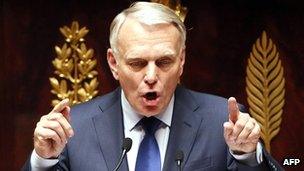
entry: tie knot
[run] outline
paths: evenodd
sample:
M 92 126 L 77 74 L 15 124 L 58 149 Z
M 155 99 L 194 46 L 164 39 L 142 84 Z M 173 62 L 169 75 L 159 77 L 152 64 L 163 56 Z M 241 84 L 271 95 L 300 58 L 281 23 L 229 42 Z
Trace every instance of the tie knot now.
M 141 119 L 139 124 L 140 124 L 145 131 L 146 134 L 154 135 L 157 130 L 159 127 L 161 123 L 162 122 L 158 119 L 152 116 L 153 117 L 145 117 Z

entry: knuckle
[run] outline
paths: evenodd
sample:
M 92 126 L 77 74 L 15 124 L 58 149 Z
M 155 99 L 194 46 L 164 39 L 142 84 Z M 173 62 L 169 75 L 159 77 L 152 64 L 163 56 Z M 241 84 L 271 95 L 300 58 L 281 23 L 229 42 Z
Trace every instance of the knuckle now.
M 250 120 L 252 122 L 255 124 L 257 123 L 255 118 L 251 117 Z
M 260 135 L 260 129 L 256 129 L 258 130 L 254 131 L 254 134 Z
M 61 126 L 58 122 L 54 122 L 53 124 L 53 128 L 57 130 L 61 128 Z
M 260 137 L 260 134 L 258 134 L 254 137 L 257 141 Z
M 254 139 L 258 139 L 260 136 L 260 132 L 256 131 L 254 131 L 253 133 L 252 131 L 252 136 L 250 136 Z
M 54 139 L 57 139 L 57 133 L 52 131 L 53 132 L 48 133 L 50 134 L 48 135 Z
M 40 119 L 40 121 L 47 120 L 48 115 L 43 115 Z
M 60 119 L 64 118 L 65 117 L 61 114 L 63 113 L 56 113 L 57 118 Z
M 39 129 L 37 128 L 35 128 L 34 133 L 34 137 L 39 136 Z
M 261 130 L 261 126 L 258 124 L 256 124 L 258 130 L 260 131 Z
M 52 119 L 55 120 L 60 120 L 62 118 L 62 114 L 60 113 L 53 113 L 52 115 Z
M 240 113 L 242 118 L 247 120 L 248 119 L 250 118 L 250 115 L 247 113 Z
M 261 128 L 259 124 L 256 124 L 255 127 L 255 133 L 260 133 L 261 132 Z
M 41 121 L 40 121 L 36 123 L 36 128 L 39 127 L 41 127 L 42 123 Z
M 247 124 L 244 128 L 244 130 L 248 132 L 252 130 L 252 129 L 251 125 L 249 125 Z
M 70 125 L 69 127 L 68 125 L 67 130 L 71 132 L 72 131 L 73 131 L 72 127 Z
M 239 140 L 243 140 L 245 136 L 242 132 L 237 138 Z
M 37 137 L 42 136 L 43 132 L 42 133 L 41 129 L 37 128 L 34 130 L 34 137 Z
M 259 135 L 255 135 L 251 137 L 250 140 L 253 141 L 258 141 L 260 137 Z
M 237 122 L 235 125 L 238 129 L 242 129 L 245 125 L 245 124 L 241 122 Z

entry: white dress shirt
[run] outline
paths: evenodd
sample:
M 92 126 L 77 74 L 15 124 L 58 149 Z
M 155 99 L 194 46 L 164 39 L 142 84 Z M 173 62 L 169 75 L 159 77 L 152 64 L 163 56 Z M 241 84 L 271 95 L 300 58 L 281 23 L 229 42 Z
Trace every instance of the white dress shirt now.
M 139 126 L 135 127 L 136 125 L 144 116 L 137 113 L 131 106 L 127 100 L 125 96 L 123 91 L 122 90 L 121 100 L 123 112 L 123 116 L 124 130 L 125 137 L 127 137 L 131 138 L 133 142 L 130 150 L 127 154 L 128 163 L 129 169 L 130 171 L 134 171 L 135 170 L 137 154 L 140 144 L 144 137 L 145 133 L 143 129 Z M 154 117 L 158 118 L 161 122 L 162 120 L 163 124 L 155 133 L 155 137 L 159 146 L 161 162 L 161 168 L 163 168 L 164 160 L 168 142 L 171 123 L 173 111 L 174 101 L 174 94 L 170 101 L 168 106 L 164 111 L 164 112 L 159 114 Z
M 131 106 L 127 100 L 123 91 L 122 90 L 121 97 L 121 102 L 122 108 L 124 129 L 124 133 L 125 137 L 128 137 L 132 139 L 132 146 L 130 150 L 127 154 L 127 159 L 128 163 L 129 171 L 133 171 L 135 170 L 137 154 L 140 144 L 144 137 L 145 133 L 141 127 L 136 125 L 144 116 L 136 112 Z M 173 112 L 174 102 L 174 95 L 173 95 L 167 107 L 164 112 L 157 115 L 155 117 L 162 121 L 163 125 L 155 133 L 155 137 L 157 141 L 159 147 L 161 160 L 161 168 L 163 168 L 164 160 L 168 142 Z M 239 155 L 234 154 L 230 149 L 229 151 L 233 157 L 241 162 L 250 166 L 253 166 L 262 162 L 263 161 L 262 150 L 262 146 L 258 142 L 257 147 L 255 152 Z M 32 171 L 42 171 L 55 165 L 59 160 L 57 159 L 46 159 L 42 158 L 33 150 L 31 157 L 31 163 Z

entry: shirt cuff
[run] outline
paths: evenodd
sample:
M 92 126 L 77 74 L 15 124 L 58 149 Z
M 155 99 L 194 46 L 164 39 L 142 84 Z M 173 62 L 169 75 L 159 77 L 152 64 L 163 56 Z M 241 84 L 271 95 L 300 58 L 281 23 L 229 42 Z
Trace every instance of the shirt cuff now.
M 242 163 L 249 166 L 255 166 L 263 162 L 263 157 L 262 146 L 260 142 L 257 143 L 256 151 L 250 153 L 240 154 L 242 155 L 234 154 L 230 148 L 229 150 L 230 154 L 237 160 Z
M 59 160 L 57 159 L 46 159 L 41 157 L 36 153 L 35 149 L 34 149 L 31 155 L 31 159 L 30 160 L 32 171 L 43 171 L 49 169 L 51 167 L 52 167 L 57 164 Z

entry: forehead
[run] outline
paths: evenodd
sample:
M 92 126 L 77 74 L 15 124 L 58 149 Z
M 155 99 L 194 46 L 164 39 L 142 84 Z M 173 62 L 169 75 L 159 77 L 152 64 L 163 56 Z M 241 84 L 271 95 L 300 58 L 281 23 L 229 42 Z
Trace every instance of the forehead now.
M 154 50 L 164 53 L 175 53 L 171 51 L 176 51 L 180 49 L 181 43 L 181 35 L 177 28 L 173 24 L 169 23 L 165 23 L 159 24 L 149 25 L 141 23 L 132 18 L 127 18 L 120 30 L 118 36 L 118 48 L 120 52 L 124 54 L 130 51 L 136 51 L 136 53 L 144 52 L 145 50 L 150 52 Z

